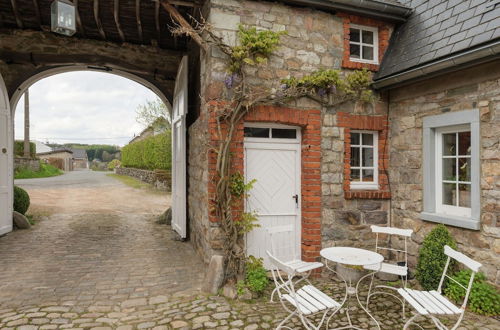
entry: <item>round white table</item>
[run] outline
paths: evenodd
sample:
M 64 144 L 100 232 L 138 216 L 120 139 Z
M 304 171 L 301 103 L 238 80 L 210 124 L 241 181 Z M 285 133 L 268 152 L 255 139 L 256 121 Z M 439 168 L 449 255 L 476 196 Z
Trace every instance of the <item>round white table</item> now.
M 326 260 L 326 267 L 333 272 L 337 274 L 341 280 L 343 280 L 346 286 L 346 291 L 344 299 L 341 305 L 346 308 L 346 313 L 349 324 L 350 325 L 334 329 L 362 329 L 353 325 L 349 313 L 349 303 L 351 295 L 356 295 L 357 301 L 359 305 L 363 310 L 376 324 L 379 330 L 380 326 L 378 322 L 361 303 L 358 293 L 358 288 L 361 281 L 368 276 L 372 275 L 375 272 L 371 272 L 361 277 L 354 287 L 350 279 L 347 280 L 340 275 L 337 271 L 328 266 L 328 261 L 344 265 L 355 266 L 364 266 L 377 264 L 381 265 L 384 259 L 382 255 L 373 251 L 358 248 L 346 247 L 332 247 L 323 249 L 320 251 L 320 255 Z M 328 324 L 330 320 L 326 323 Z

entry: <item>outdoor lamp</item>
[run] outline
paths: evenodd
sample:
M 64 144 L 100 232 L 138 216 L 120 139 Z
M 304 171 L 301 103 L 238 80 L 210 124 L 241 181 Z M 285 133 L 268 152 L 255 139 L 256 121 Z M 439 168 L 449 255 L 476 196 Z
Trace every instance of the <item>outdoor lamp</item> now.
M 54 0 L 51 5 L 51 31 L 68 36 L 72 35 L 76 32 L 75 13 L 75 8 L 72 2 L 68 0 Z

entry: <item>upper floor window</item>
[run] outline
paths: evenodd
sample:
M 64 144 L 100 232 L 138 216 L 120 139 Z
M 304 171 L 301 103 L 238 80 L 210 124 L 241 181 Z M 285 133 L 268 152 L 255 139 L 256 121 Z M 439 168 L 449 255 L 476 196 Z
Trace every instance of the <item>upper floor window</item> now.
M 350 56 L 350 60 L 354 62 L 360 62 L 365 63 L 378 64 L 378 29 L 375 27 L 371 27 L 351 24 L 350 27 L 349 42 Z
M 378 132 L 374 131 L 351 131 L 350 136 L 351 145 L 350 156 L 350 174 L 351 181 L 350 183 L 351 189 L 378 189 Z

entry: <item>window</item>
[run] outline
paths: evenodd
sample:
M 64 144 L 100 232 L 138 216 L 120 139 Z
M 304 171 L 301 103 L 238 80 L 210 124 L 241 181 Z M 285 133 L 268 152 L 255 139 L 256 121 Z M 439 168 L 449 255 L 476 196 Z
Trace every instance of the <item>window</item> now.
M 297 139 L 297 129 L 293 128 L 281 128 L 259 127 L 244 127 L 244 138 L 260 138 L 283 139 Z
M 351 142 L 350 157 L 350 183 L 351 189 L 378 189 L 378 133 L 373 131 L 351 131 L 350 138 Z
M 354 62 L 370 63 L 374 64 L 378 64 L 378 29 L 372 27 L 352 25 L 350 27 L 349 42 L 350 60 Z
M 479 229 L 480 204 L 479 177 L 479 111 L 471 110 L 424 118 L 424 146 L 423 150 L 424 170 L 424 211 L 420 214 L 423 219 L 471 229 Z

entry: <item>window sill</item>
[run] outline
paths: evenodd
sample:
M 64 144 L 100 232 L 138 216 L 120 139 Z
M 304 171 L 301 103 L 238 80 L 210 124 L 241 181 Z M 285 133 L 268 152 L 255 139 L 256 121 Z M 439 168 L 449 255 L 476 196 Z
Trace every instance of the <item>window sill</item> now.
M 350 185 L 350 189 L 354 191 L 357 190 L 379 190 L 379 185 L 377 184 L 361 184 L 355 183 L 357 184 L 351 183 Z
M 447 215 L 435 213 L 425 212 L 421 212 L 419 217 L 423 220 L 444 224 L 457 227 L 469 229 L 474 230 L 480 230 L 480 223 L 478 219 L 468 218 L 464 217 Z
M 371 64 L 374 65 L 379 66 L 380 63 L 376 61 L 364 60 L 363 59 L 349 58 L 349 61 L 355 63 Z

